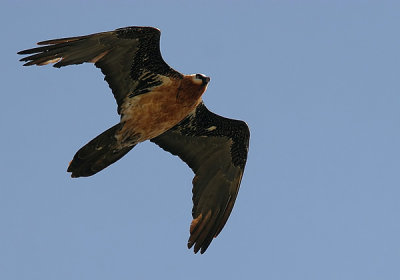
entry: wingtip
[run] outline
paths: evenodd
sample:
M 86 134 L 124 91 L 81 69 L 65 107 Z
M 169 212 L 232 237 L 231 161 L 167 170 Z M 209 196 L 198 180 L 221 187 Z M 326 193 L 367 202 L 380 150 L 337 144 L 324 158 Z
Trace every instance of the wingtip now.
M 190 249 L 193 247 L 194 243 L 194 242 L 190 240 L 190 237 L 187 243 L 187 248 Z
M 21 50 L 16 53 L 19 55 L 31 54 L 31 49 L 24 49 L 26 50 Z
M 195 242 L 188 241 L 188 245 L 187 243 L 188 249 L 191 249 L 193 246 L 194 244 L 194 250 L 193 248 L 194 254 L 198 254 L 196 253 L 200 252 L 200 254 L 204 254 L 208 248 L 209 246 L 209 244 L 204 245 L 204 244 L 201 245 L 198 243 L 195 244 Z
M 37 64 L 32 61 L 25 62 L 27 60 L 21 60 L 23 59 L 19 60 L 26 63 L 23 64 L 23 66 L 31 66 Z
M 188 249 L 191 249 L 193 246 L 194 244 L 195 245 L 194 248 L 193 250 L 195 255 L 196 254 L 198 253 L 200 249 L 200 248 L 197 243 L 196 246 L 195 244 L 195 242 L 189 238 L 187 245 Z M 201 252 L 199 253 L 203 254 L 203 252 Z
M 209 220 L 211 216 L 211 210 L 209 210 L 203 220 L 203 216 L 201 212 L 197 217 L 193 219 L 190 228 L 190 236 L 187 245 L 189 250 L 190 249 L 194 246 L 194 253 L 197 254 L 200 250 L 200 254 L 202 254 L 206 251 L 210 244 L 212 240 L 207 240 L 202 237 L 204 229 L 207 233 L 208 232 L 207 227 L 207 223 Z

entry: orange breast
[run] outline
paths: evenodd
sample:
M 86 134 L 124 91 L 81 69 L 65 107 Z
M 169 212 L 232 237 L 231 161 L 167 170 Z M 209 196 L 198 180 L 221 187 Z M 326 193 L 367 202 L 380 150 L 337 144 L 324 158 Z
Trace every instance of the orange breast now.
M 190 77 L 185 76 L 182 80 L 172 80 L 165 77 L 162 85 L 147 93 L 136 96 L 132 98 L 127 98 L 123 104 L 121 112 L 123 116 L 120 122 L 124 122 L 124 126 L 117 136 L 123 142 L 127 139 L 132 137 L 139 138 L 134 141 L 141 142 L 156 137 L 174 126 L 182 120 L 191 112 L 192 112 L 201 101 L 201 96 L 206 89 L 201 87 L 193 83 Z

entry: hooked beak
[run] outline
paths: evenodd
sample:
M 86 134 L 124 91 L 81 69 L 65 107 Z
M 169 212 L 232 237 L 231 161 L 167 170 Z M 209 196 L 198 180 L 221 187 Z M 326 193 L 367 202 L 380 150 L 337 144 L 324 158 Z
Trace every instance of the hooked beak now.
M 203 82 L 203 85 L 207 85 L 210 81 L 210 77 L 204 77 L 203 80 L 202 84 Z

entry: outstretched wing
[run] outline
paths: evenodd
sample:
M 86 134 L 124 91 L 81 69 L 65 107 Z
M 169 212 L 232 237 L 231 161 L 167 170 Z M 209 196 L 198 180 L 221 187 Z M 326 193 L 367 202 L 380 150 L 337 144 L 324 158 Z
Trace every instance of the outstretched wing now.
M 166 76 L 178 79 L 182 79 L 182 75 L 168 66 L 162 58 L 159 45 L 160 39 L 160 30 L 150 27 L 127 27 L 108 32 L 97 33 L 85 36 L 58 39 L 39 42 L 38 45 L 45 45 L 43 46 L 18 52 L 18 54 L 25 55 L 30 55 L 19 60 L 26 62 L 23 66 L 36 65 L 44 65 L 55 62 L 54 67 L 61 67 L 74 64 L 80 64 L 86 62 L 94 63 L 96 67 L 100 68 L 113 93 L 118 105 L 118 113 L 120 113 L 120 108 L 122 103 L 126 96 L 130 97 L 148 92 L 150 88 L 160 85 L 162 82 L 160 76 Z
M 179 157 L 188 164 L 195 174 L 193 181 L 193 201 L 194 205 L 192 211 L 193 220 L 190 227 L 190 237 L 188 243 L 189 249 L 194 245 L 195 254 L 200 250 L 204 253 L 212 241 L 220 232 L 224 226 L 232 210 L 237 196 L 247 157 L 250 133 L 248 127 L 245 122 L 225 118 L 210 112 L 202 102 L 195 111 L 174 127 L 161 135 L 150 140 L 165 150 Z

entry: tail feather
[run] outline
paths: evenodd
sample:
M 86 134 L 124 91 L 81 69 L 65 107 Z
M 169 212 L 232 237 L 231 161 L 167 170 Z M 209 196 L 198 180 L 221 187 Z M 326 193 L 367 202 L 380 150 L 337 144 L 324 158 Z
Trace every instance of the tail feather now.
M 132 149 L 136 145 L 123 146 L 119 145 L 115 136 L 116 132 L 122 128 L 122 124 L 117 124 L 96 137 L 84 146 L 76 153 L 73 159 L 70 163 L 67 171 L 72 173 L 70 177 L 85 177 L 93 175 L 115 162 L 121 158 Z

